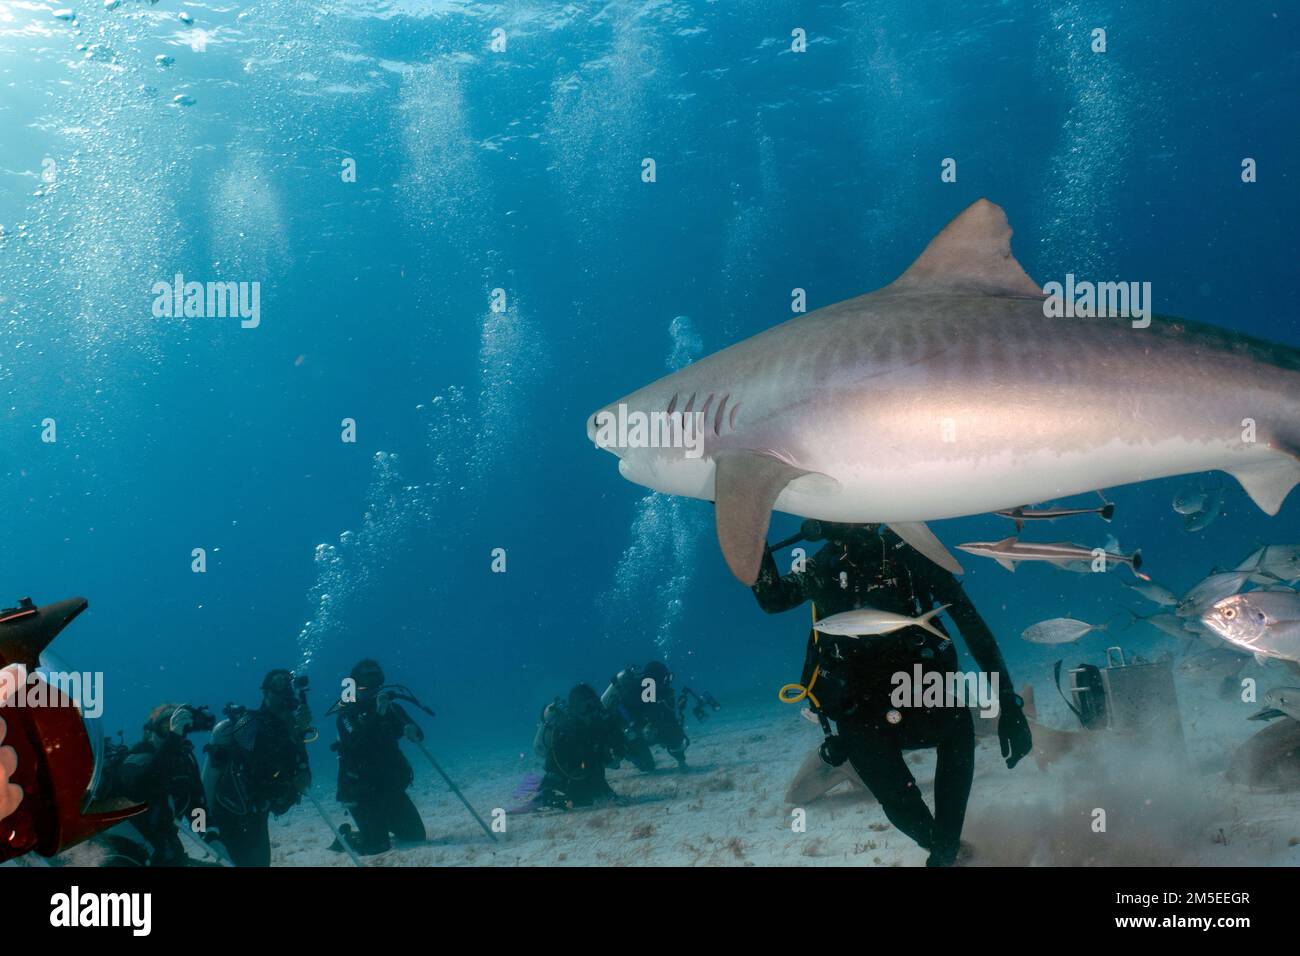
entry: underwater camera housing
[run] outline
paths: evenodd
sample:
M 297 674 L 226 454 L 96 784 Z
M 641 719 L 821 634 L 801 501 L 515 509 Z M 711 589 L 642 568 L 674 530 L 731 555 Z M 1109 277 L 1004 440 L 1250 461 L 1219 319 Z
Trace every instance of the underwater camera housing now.
M 1148 661 L 1136 656 L 1127 660 L 1121 647 L 1113 646 L 1106 649 L 1106 667 L 1083 665 L 1070 669 L 1067 703 L 1086 730 L 1105 729 L 1156 742 L 1179 757 L 1185 757 L 1186 749 L 1171 660 L 1167 655 L 1155 661 Z
M 90 792 L 95 769 L 95 754 L 80 711 L 61 689 L 46 684 L 43 707 L 9 706 L 0 709 L 7 727 L 3 745 L 13 747 L 18 757 L 17 769 L 10 781 L 23 789 L 23 799 L 13 814 L 0 822 L 0 862 L 33 851 L 49 857 L 146 809 L 126 799 L 92 801 Z M 85 598 L 77 597 L 38 607 L 28 597 L 21 600 L 18 607 L 0 611 L 0 667 L 18 663 L 28 668 L 28 685 L 45 680 L 37 672 L 41 654 L 60 632 L 89 605 Z

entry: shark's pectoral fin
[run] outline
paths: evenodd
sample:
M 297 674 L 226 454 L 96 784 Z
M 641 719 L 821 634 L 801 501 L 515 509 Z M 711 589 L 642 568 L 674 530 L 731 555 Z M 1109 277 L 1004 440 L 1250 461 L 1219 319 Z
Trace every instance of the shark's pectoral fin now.
M 890 529 L 909 545 L 937 565 L 954 574 L 963 574 L 963 569 L 957 560 L 928 528 L 924 522 L 889 523 Z
M 1002 557 L 995 557 L 995 561 L 1008 571 L 1015 572 L 1017 568 L 1016 562 Z
M 772 509 L 779 495 L 790 482 L 810 473 L 769 455 L 753 451 L 736 450 L 720 452 L 715 456 L 715 514 L 718 539 L 725 558 L 734 575 L 746 585 L 753 585 L 757 579 L 764 549 Z
M 1285 498 L 1300 480 L 1300 461 L 1289 457 L 1275 459 L 1228 471 L 1241 485 L 1258 507 L 1270 516 L 1277 514 Z

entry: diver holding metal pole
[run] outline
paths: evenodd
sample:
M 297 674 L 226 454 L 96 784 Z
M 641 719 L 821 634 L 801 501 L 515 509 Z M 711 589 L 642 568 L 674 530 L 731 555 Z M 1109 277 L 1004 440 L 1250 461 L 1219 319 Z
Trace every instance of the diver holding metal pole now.
M 336 826 L 320 802 L 309 789 L 303 792 L 336 838 L 336 843 L 346 851 L 355 865 L 364 868 L 365 864 L 346 838 L 340 827 Z M 305 695 L 309 685 L 307 675 L 299 675 L 294 678 L 294 686 L 298 693 L 299 705 L 299 713 L 310 713 Z M 313 725 L 301 728 L 303 744 L 315 742 L 319 737 L 319 733 Z
M 335 835 L 337 844 L 349 855 L 355 865 L 359 867 L 365 867 L 366 865 L 353 848 L 350 842 L 340 828 L 334 824 L 317 798 L 308 791 L 305 795 L 317 810 L 322 819 Z
M 400 684 L 388 684 L 378 662 L 367 658 L 354 665 L 349 678 L 353 693 L 332 705 L 327 714 L 337 714 L 338 741 L 332 745 L 339 757 L 338 798 L 348 809 L 358 828 L 345 827 L 345 837 L 363 856 L 389 850 L 392 839 L 409 842 L 422 842 L 427 838 L 423 820 L 407 792 L 414 780 L 414 771 L 399 745 L 404 740 L 416 746 L 493 841 L 495 836 L 424 744 L 424 733 L 403 707 L 403 702 L 433 717 L 435 711 L 421 703 L 410 689 Z
M 421 739 L 412 741 L 447 784 L 491 840 L 496 843 L 496 836 L 468 801 L 460 789 L 432 755 Z M 392 684 L 383 686 L 381 692 L 389 695 L 391 699 L 406 701 L 432 717 L 436 717 L 436 713 L 417 699 L 412 691 L 404 685 Z

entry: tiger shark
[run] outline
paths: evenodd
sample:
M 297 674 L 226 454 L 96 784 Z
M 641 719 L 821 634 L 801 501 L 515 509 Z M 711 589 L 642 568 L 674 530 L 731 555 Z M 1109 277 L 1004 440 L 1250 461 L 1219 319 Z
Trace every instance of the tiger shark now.
M 901 277 L 881 289 L 794 318 L 695 362 L 598 410 L 588 418 L 588 435 L 597 446 L 617 455 L 622 476 L 658 492 L 714 501 L 718 541 L 732 573 L 746 585 L 757 581 L 772 510 L 832 522 L 883 523 L 934 562 L 957 574 L 962 568 L 925 522 L 1004 510 L 1104 488 L 1176 475 L 1222 469 L 1237 479 L 1260 509 L 1273 516 L 1300 478 L 1300 349 L 1181 319 L 1154 316 L 1143 328 L 1123 318 L 1062 317 L 1011 254 L 1011 229 L 1002 208 L 982 198 L 963 211 L 937 235 Z M 616 421 L 662 422 L 666 415 L 697 441 L 647 441 L 646 430 L 616 428 Z

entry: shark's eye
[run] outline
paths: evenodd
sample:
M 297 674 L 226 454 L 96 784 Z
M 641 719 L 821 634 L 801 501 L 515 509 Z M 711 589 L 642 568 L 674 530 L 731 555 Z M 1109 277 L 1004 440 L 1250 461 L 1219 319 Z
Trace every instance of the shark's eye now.
M 1236 616 L 1237 612 L 1235 608 L 1228 607 L 1223 612 L 1224 619 L 1231 620 Z

